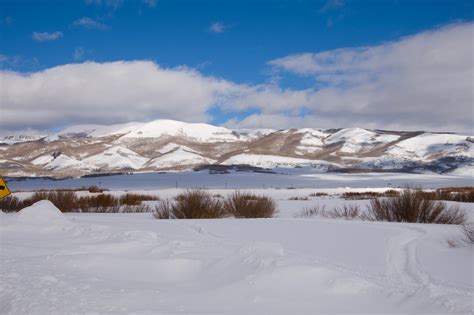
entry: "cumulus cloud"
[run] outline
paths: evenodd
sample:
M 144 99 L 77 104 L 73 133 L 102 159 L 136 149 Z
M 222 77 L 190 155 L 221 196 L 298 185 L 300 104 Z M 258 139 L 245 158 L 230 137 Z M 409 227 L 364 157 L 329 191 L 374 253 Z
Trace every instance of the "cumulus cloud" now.
M 59 31 L 57 31 L 55 32 L 50 33 L 46 32 L 33 32 L 32 37 L 34 40 L 39 42 L 52 41 L 56 40 L 62 37 L 63 37 L 63 33 Z
M 105 24 L 88 17 L 82 17 L 73 22 L 73 26 L 86 28 L 87 29 L 92 29 L 105 30 L 109 29 L 109 26 Z
M 364 125 L 372 125 L 382 128 L 388 126 L 427 128 L 436 130 L 450 128 L 472 132 L 473 114 L 473 79 L 474 69 L 473 52 L 474 23 L 453 25 L 422 33 L 396 41 L 375 46 L 340 49 L 315 53 L 305 53 L 287 56 L 269 62 L 275 69 L 315 79 L 315 90 L 309 95 L 311 111 L 323 117 L 340 113 L 340 117 L 348 116 Z
M 281 76 L 292 75 L 302 76 L 314 80 L 314 86 L 304 89 L 284 88 L 275 80 L 259 85 L 238 84 L 229 80 L 204 75 L 197 70 L 185 67 L 164 68 L 151 61 L 122 61 L 101 63 L 91 62 L 64 65 L 28 74 L 0 70 L 1 94 L 1 107 L 0 124 L 3 129 L 47 129 L 70 124 L 95 123 L 105 124 L 166 118 L 187 121 L 211 121 L 210 110 L 218 108 L 220 112 L 238 114 L 224 124 L 233 127 L 269 127 L 278 129 L 296 127 L 332 128 L 357 126 L 367 128 L 411 130 L 458 131 L 473 133 L 474 77 L 473 52 L 474 24 L 458 24 L 375 46 L 350 48 L 292 55 L 270 61 L 269 65 Z M 77 61 L 84 57 L 85 49 L 78 49 Z M 239 114 L 250 111 L 254 113 L 241 119 Z M 0 56 L 0 62 L 8 60 Z
M 0 72 L 0 80 L 2 84 L 1 124 L 5 129 L 26 128 L 42 129 L 47 126 L 54 126 L 79 123 L 111 123 L 131 121 L 146 121 L 152 118 L 168 118 L 189 121 L 205 121 L 209 118 L 206 113 L 209 108 L 225 100 L 228 96 L 238 92 L 239 86 L 227 81 L 211 77 L 206 77 L 192 69 L 182 67 L 170 69 L 163 68 L 150 61 L 96 63 L 92 62 L 65 65 L 30 74 L 26 74 L 4 71 Z

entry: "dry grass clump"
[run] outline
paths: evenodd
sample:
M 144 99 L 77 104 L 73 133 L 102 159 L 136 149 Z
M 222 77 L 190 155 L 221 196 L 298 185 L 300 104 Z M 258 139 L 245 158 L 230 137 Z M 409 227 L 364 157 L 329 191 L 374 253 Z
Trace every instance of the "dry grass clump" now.
M 318 205 L 313 205 L 315 206 L 307 207 L 303 208 L 303 210 L 295 215 L 295 217 L 304 218 L 308 218 L 318 216 L 326 212 L 325 210 L 325 206 L 323 204 L 322 206 Z
M 289 197 L 288 200 L 293 201 L 305 201 L 309 200 L 309 197 L 305 196 L 292 196 L 294 197 Z
M 25 207 L 30 206 L 25 203 L 25 202 L 14 196 L 8 196 L 0 200 L 0 210 L 4 212 L 15 212 Z
M 82 187 L 78 190 L 86 190 L 90 192 L 91 193 L 103 193 L 104 191 L 108 191 L 108 189 L 102 188 L 99 187 L 95 185 L 92 185 L 88 187 Z
M 471 244 L 474 244 L 474 223 L 467 223 L 467 222 L 463 224 L 462 229 L 463 227 L 463 232 L 467 241 Z
M 141 202 L 145 200 L 157 200 L 157 197 L 129 193 L 120 197 L 116 197 L 110 194 L 99 193 L 94 195 L 80 197 L 76 195 L 75 191 L 69 190 L 53 190 L 51 191 L 36 191 L 31 197 L 21 200 L 19 198 L 12 196 L 0 200 L 0 209 L 6 212 L 16 212 L 41 200 L 49 200 L 59 209 L 63 212 L 148 212 L 152 210 Z
M 330 210 L 326 210 L 325 205 L 316 205 L 309 207 L 304 208 L 301 212 L 295 215 L 295 217 L 300 217 L 307 218 L 319 216 L 320 217 L 334 219 L 340 219 L 351 220 L 356 219 L 361 217 L 360 213 L 360 209 L 358 205 L 348 204 L 350 205 L 344 205 L 340 207 L 336 207 Z
M 358 205 L 350 204 L 348 205 L 344 205 L 341 207 L 337 207 L 328 212 L 324 212 L 323 215 L 324 216 L 329 218 L 338 219 L 352 220 L 355 219 L 360 218 L 360 209 Z
M 45 191 L 35 192 L 31 197 L 24 200 L 25 204 L 31 205 L 41 200 L 48 200 L 52 202 L 55 206 L 63 212 L 71 212 L 78 208 L 78 199 L 74 191 L 62 191 L 56 190 L 58 191 Z
M 102 193 L 105 191 L 109 191 L 109 189 L 99 187 L 95 185 L 90 185 L 92 186 L 83 186 L 79 188 L 67 188 L 47 189 L 39 189 L 34 191 L 37 192 L 42 192 L 61 191 L 59 192 L 66 191 L 74 192 L 83 191 L 87 191 L 91 193 Z
M 78 208 L 75 209 L 79 212 L 104 213 L 110 212 L 111 213 L 115 213 L 119 212 L 120 208 L 120 203 L 119 198 L 113 196 L 109 194 L 100 194 L 93 196 L 87 196 L 78 198 Z
M 458 208 L 448 208 L 445 203 L 425 198 L 423 192 L 418 189 L 410 189 L 408 188 L 403 190 L 399 196 L 387 198 L 376 198 L 371 200 L 368 212 L 363 218 L 373 221 L 406 222 L 419 223 L 452 224 L 463 224 L 466 220 L 466 215 L 464 211 Z
M 159 203 L 155 208 L 154 216 L 158 219 L 203 219 L 220 218 L 232 215 L 237 218 L 268 218 L 273 216 L 276 211 L 276 204 L 274 200 L 265 196 L 258 196 L 247 193 L 235 192 L 228 196 L 223 202 L 221 196 L 213 196 L 203 190 L 192 190 L 178 195 L 172 200 L 166 200 Z
M 317 197 L 328 196 L 328 194 L 323 192 L 319 192 L 315 193 L 312 193 L 308 196 L 311 197 Z
M 399 195 L 399 192 L 395 190 L 391 189 L 384 192 L 376 192 L 372 191 L 362 192 L 346 192 L 341 195 L 342 198 L 348 200 L 360 200 L 371 199 L 379 197 L 395 197 Z
M 206 219 L 221 218 L 226 215 L 222 201 L 213 197 L 207 192 L 199 189 L 184 192 L 180 194 L 172 201 L 167 200 L 162 202 L 157 206 L 156 205 L 154 214 L 155 218 L 164 219 L 170 218 L 175 219 Z
M 466 202 L 470 203 L 474 202 L 474 187 L 446 187 L 444 188 L 439 188 L 432 192 L 423 192 L 423 194 L 426 199 L 437 200 L 442 200 L 460 202 Z
M 266 196 L 259 196 L 249 193 L 244 193 L 237 191 L 232 194 L 225 199 L 224 205 L 225 211 L 230 214 L 237 218 L 270 218 L 275 214 L 276 210 L 276 205 L 275 201 L 271 198 Z
M 159 197 L 155 196 L 142 194 L 127 193 L 124 195 L 120 196 L 120 197 L 119 201 L 121 205 L 126 205 L 135 206 L 139 205 L 144 201 L 154 201 L 159 200 Z

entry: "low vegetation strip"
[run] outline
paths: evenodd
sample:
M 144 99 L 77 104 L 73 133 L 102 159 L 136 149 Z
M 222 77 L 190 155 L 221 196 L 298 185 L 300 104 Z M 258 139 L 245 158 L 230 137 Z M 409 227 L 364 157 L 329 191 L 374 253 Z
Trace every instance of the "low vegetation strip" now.
M 152 208 L 141 202 L 146 201 L 159 200 L 156 196 L 128 193 L 120 197 L 116 197 L 110 194 L 99 192 L 89 196 L 78 196 L 75 191 L 69 190 L 55 190 L 51 191 L 37 191 L 31 197 L 21 200 L 13 195 L 0 200 L 0 209 L 5 212 L 16 212 L 41 200 L 49 200 L 59 209 L 63 212 L 102 212 L 106 213 L 129 212 L 151 212 Z
M 421 189 L 417 189 L 424 199 L 435 200 L 439 200 L 461 202 L 471 203 L 474 202 L 474 187 L 446 187 L 444 188 L 440 188 L 433 191 L 422 191 Z M 372 191 L 360 192 L 346 192 L 341 195 L 342 198 L 348 200 L 359 200 L 372 199 L 382 197 L 396 197 L 401 193 L 395 189 L 391 189 L 384 192 L 376 192 Z
M 471 225 L 467 225 L 467 214 L 464 210 L 456 206 L 448 207 L 445 202 L 439 200 L 431 199 L 432 195 L 417 189 L 407 188 L 389 197 L 372 197 L 368 206 L 366 212 L 361 212 L 359 206 L 350 204 L 328 210 L 326 210 L 324 205 L 315 205 L 303 209 L 296 217 L 313 217 L 317 216 L 325 218 L 352 219 L 357 219 L 371 221 L 404 222 L 415 223 L 452 224 L 465 226 L 466 236 L 473 230 Z M 353 196 L 357 196 L 356 200 L 365 193 L 353 193 Z M 376 196 L 371 194 L 368 195 Z
M 0 201 L 0 210 L 7 212 L 14 212 L 31 205 L 40 200 L 49 200 L 63 212 L 93 212 L 108 213 L 131 212 L 153 212 L 155 217 L 159 219 L 205 219 L 231 217 L 240 218 L 269 218 L 274 217 L 277 211 L 277 203 L 272 197 L 245 192 L 235 191 L 225 196 L 201 189 L 184 191 L 174 198 L 161 201 L 155 196 L 143 194 L 127 193 L 116 196 L 97 187 L 88 187 L 89 194 L 81 194 L 73 190 L 36 191 L 29 198 L 21 199 L 15 196 L 10 196 Z M 355 200 L 371 198 L 365 211 L 361 210 L 360 204 L 343 204 L 327 210 L 324 206 L 317 203 L 303 209 L 296 217 L 318 217 L 350 220 L 355 219 L 373 221 L 449 224 L 467 224 L 467 216 L 464 210 L 456 206 L 449 207 L 443 200 L 448 198 L 453 199 L 459 198 L 459 194 L 470 194 L 473 190 L 469 187 L 461 188 L 445 188 L 427 192 L 419 189 L 407 188 L 399 191 L 391 190 L 382 193 L 374 192 L 348 192 L 340 196 L 347 200 Z M 289 200 L 309 201 L 305 198 L 290 197 Z
M 236 218 L 270 218 L 276 213 L 276 203 L 272 198 L 265 196 L 259 196 L 248 193 L 234 192 L 222 201 L 220 196 L 214 197 L 209 193 L 203 190 L 191 190 L 180 194 L 173 200 L 167 200 L 160 203 L 155 209 L 154 217 L 158 219 L 203 219 L 222 218 L 232 216 Z
M 405 222 L 418 223 L 453 224 L 464 224 L 467 220 L 466 212 L 458 207 L 449 207 L 443 202 L 431 199 L 427 199 L 425 193 L 417 189 L 404 189 L 399 196 L 391 198 L 376 198 L 371 200 L 368 211 L 365 215 L 365 219 L 373 221 Z

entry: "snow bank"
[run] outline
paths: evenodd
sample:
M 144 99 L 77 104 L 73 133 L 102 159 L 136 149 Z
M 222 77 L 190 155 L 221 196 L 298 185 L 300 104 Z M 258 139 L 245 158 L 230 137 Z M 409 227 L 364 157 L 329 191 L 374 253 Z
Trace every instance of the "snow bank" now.
M 60 224 L 69 223 L 69 221 L 63 214 L 54 204 L 47 200 L 42 200 L 37 202 L 32 205 L 21 210 L 17 213 L 18 222 L 22 223 L 40 225 Z
M 15 215 L 5 213 L 0 220 L 0 233 L 2 256 L 8 262 L 0 267 L 0 313 L 5 314 L 178 314 L 309 314 L 348 313 L 374 314 L 391 313 L 425 314 L 472 313 L 472 246 L 450 247 L 446 240 L 462 236 L 459 227 L 434 225 L 309 219 L 221 220 L 155 220 L 148 214 L 70 214 L 83 229 L 79 235 L 38 233 L 36 229 L 7 229 Z M 37 221 L 36 213 L 55 220 L 63 217 L 51 204 L 44 201 L 22 211 L 23 215 Z M 103 229 L 94 228 L 95 224 L 105 225 Z

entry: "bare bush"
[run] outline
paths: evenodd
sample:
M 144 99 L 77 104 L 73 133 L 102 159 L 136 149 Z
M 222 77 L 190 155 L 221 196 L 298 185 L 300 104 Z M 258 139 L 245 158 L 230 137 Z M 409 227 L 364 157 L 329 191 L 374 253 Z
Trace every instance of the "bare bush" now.
M 159 200 L 159 198 L 155 196 L 149 195 L 139 194 L 129 193 L 123 194 L 125 195 L 120 196 L 119 201 L 121 205 L 128 205 L 135 206 L 139 205 L 144 201 L 148 201 Z
M 473 222 L 467 223 L 467 222 L 463 224 L 462 228 L 466 239 L 470 244 L 474 244 L 474 224 Z
M 176 196 L 173 201 L 166 200 L 155 207 L 155 211 L 154 214 L 155 218 L 164 219 L 170 218 L 177 219 L 204 219 L 221 218 L 226 215 L 222 202 L 218 199 L 214 198 L 207 192 L 203 190 L 190 190 L 192 191 L 187 191 Z
M 18 211 L 23 208 L 28 206 L 31 205 L 27 203 L 14 196 L 8 196 L 0 200 L 0 210 L 1 210 L 5 212 L 14 212 Z
M 159 204 L 155 206 L 155 210 L 153 214 L 153 216 L 157 219 L 174 219 L 173 215 L 172 206 L 171 202 L 168 200 L 164 200 L 159 203 Z
M 441 200 L 461 202 L 466 202 L 470 203 L 474 202 L 474 187 L 447 187 L 443 188 L 439 188 L 434 191 L 430 192 L 423 192 L 424 198 L 428 199 L 437 200 Z
M 306 217 L 306 218 L 318 216 L 326 212 L 325 210 L 325 206 L 323 204 L 322 206 L 318 205 L 313 205 L 315 206 L 307 207 L 303 208 L 303 210 L 295 215 L 295 217 Z
M 312 193 L 308 196 L 313 197 L 317 197 L 328 196 L 328 194 L 323 192 L 319 192 L 315 193 Z
M 139 213 L 152 212 L 152 208 L 148 205 L 144 204 L 141 204 L 137 205 L 121 205 L 119 208 L 119 212 L 122 213 Z
M 361 200 L 372 199 L 378 197 L 395 197 L 399 195 L 399 192 L 395 190 L 391 189 L 390 189 L 383 192 L 376 192 L 372 191 L 360 192 L 346 192 L 341 195 L 342 198 L 348 200 Z
M 85 190 L 86 190 L 90 192 L 91 193 L 102 193 L 107 190 L 109 189 L 101 188 L 95 185 L 92 185 L 88 187 L 84 187 L 80 189 Z
M 73 191 L 50 191 L 46 192 L 41 190 L 40 192 L 36 192 L 29 198 L 24 202 L 32 204 L 38 201 L 43 200 L 48 200 L 52 202 L 57 208 L 63 212 L 71 212 L 78 208 L 77 200 L 78 202 L 77 197 Z
M 269 218 L 273 216 L 276 211 L 276 205 L 275 201 L 271 198 L 266 196 L 258 196 L 253 194 L 247 193 L 242 193 L 238 191 L 227 197 L 224 203 L 225 211 L 230 214 L 237 218 Z
M 337 207 L 327 212 L 323 212 L 322 215 L 329 218 L 350 220 L 355 219 L 360 217 L 360 209 L 358 205 L 350 204 L 348 205 L 344 205 L 341 207 Z
M 458 208 L 448 208 L 445 203 L 428 199 L 425 198 L 421 190 L 408 188 L 403 190 L 401 194 L 395 197 L 383 198 L 378 198 L 372 199 L 368 208 L 368 212 L 363 218 L 373 221 L 406 222 L 421 223 L 452 224 L 463 224 L 466 220 L 466 215 L 464 211 Z
M 309 197 L 307 196 L 296 196 L 292 197 L 289 197 L 288 200 L 293 201 L 305 201 L 309 200 Z
M 109 194 L 98 194 L 100 195 L 81 197 L 78 200 L 78 208 L 76 208 L 82 212 L 86 212 L 107 213 L 115 213 L 119 212 L 120 208 L 120 199 Z

